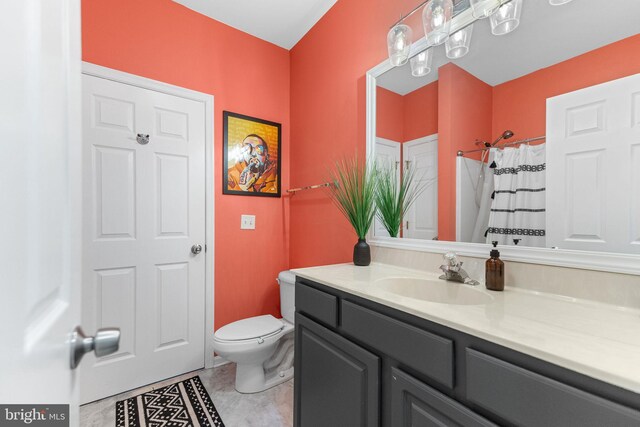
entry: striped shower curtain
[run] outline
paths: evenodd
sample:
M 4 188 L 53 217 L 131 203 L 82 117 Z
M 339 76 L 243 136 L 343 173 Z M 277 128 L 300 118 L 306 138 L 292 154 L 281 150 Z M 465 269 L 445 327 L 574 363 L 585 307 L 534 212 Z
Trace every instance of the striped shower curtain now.
M 494 159 L 495 163 L 494 174 L 494 192 L 489 219 L 487 234 L 487 244 L 497 240 L 499 245 L 512 245 L 540 247 L 545 247 L 546 188 L 545 179 L 546 173 L 545 144 L 535 146 L 523 145 L 517 148 L 506 148 L 497 152 Z

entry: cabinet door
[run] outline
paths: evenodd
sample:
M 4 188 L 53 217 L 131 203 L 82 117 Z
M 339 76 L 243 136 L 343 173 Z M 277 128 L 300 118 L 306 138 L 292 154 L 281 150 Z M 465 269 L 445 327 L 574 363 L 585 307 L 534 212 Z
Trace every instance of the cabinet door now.
M 325 427 L 332 426 L 359 427 L 379 426 L 379 385 L 380 361 L 378 357 L 303 316 L 296 312 L 295 383 L 295 426 L 300 427 Z
M 391 367 L 392 419 L 392 427 L 481 427 L 496 426 L 492 422 L 488 421 L 464 406 L 398 369 Z

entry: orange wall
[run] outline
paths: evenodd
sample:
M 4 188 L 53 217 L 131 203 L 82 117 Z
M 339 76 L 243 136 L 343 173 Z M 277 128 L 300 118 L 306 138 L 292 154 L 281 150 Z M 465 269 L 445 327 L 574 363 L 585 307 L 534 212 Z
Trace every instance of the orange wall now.
M 438 125 L 438 82 L 436 81 L 403 96 L 381 87 L 377 87 L 376 104 L 376 136 L 401 143 L 437 133 Z
M 438 133 L 438 82 L 435 81 L 404 96 L 404 113 L 403 136 L 403 142 L 414 140 L 421 137 L 432 135 Z
M 456 233 L 455 223 L 456 201 L 456 155 L 458 150 L 469 150 L 477 148 L 474 143 L 478 138 L 488 140 L 491 136 L 491 121 L 492 87 L 483 82 L 456 65 L 449 63 L 439 68 L 439 83 L 438 168 L 438 240 L 455 241 Z
M 622 40 L 514 80 L 495 86 L 493 90 L 493 134 L 495 138 L 506 129 L 514 131 L 517 139 L 544 135 L 546 131 L 546 99 L 558 95 L 635 74 L 640 73 L 640 35 L 636 35 Z
M 365 72 L 387 56 L 384 38 L 399 13 L 398 3 L 393 0 L 379 0 L 373 8 L 367 0 L 339 0 L 291 51 L 291 139 L 296 142 L 291 145 L 291 179 L 293 187 L 326 182 L 327 166 L 344 155 L 365 154 L 366 106 Z M 317 265 L 351 261 L 356 237 L 350 226 L 321 190 L 301 192 L 291 199 L 291 222 L 290 259 L 291 267 Z
M 215 328 L 235 320 L 266 313 L 279 314 L 279 293 L 275 279 L 279 271 L 288 268 L 288 218 L 287 199 L 250 197 L 222 195 L 220 161 L 222 154 L 222 111 L 227 110 L 282 123 L 282 186 L 289 189 L 290 77 L 289 52 L 283 49 L 196 13 L 169 0 L 84 0 L 82 4 L 82 25 L 83 60 L 97 64 L 214 95 L 215 213 Z M 239 230 L 240 217 L 243 213 L 256 215 L 256 231 Z M 313 141 L 322 142 L 314 138 L 300 143 Z
M 326 169 L 335 159 L 358 152 L 361 157 L 365 154 L 366 109 L 365 75 L 367 70 L 387 57 L 386 44 L 377 35 L 386 34 L 398 13 L 397 1 L 389 0 L 378 1 L 373 9 L 366 0 L 341 0 L 329 11 L 291 51 L 291 137 L 296 143 L 292 145 L 291 160 L 291 180 L 294 187 L 326 181 Z M 348 262 L 352 259 L 352 250 L 356 237 L 348 223 L 322 192 L 304 192 L 291 201 L 291 219 L 290 262 L 292 267 Z M 438 126 L 432 125 L 427 134 L 440 133 L 440 125 L 446 123 L 449 140 L 455 142 L 466 137 L 451 121 L 442 119 L 442 105 L 451 111 L 451 105 L 441 102 L 442 88 L 429 88 L 439 92 L 437 113 Z M 444 168 L 444 175 L 455 186 L 455 175 L 450 176 L 455 166 L 455 151 L 463 145 L 440 151 L 442 156 L 447 151 L 452 153 Z M 455 213 L 455 199 L 447 188 L 443 193 L 443 205 Z M 491 102 L 482 101 L 476 108 L 486 108 L 487 121 L 486 134 L 491 132 Z M 443 237 L 455 236 L 453 218 L 443 231 Z M 472 117 L 476 114 L 467 104 L 463 106 Z M 482 135 L 474 134 L 469 140 L 471 144 Z M 414 42 L 420 35 L 420 31 L 416 31 Z M 451 87 L 457 94 L 461 91 Z
M 376 136 L 382 138 L 397 142 L 404 142 L 404 97 L 394 92 L 388 90 L 381 87 L 376 87 Z

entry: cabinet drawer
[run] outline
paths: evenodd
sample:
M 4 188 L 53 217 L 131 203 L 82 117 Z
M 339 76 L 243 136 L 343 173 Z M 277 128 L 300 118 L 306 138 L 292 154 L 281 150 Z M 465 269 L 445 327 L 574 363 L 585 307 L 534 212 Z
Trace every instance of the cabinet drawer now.
M 337 315 L 338 305 L 338 301 L 337 297 L 304 284 L 298 280 L 295 289 L 295 307 L 297 312 L 303 313 L 312 318 L 334 328 L 337 327 L 338 321 Z
M 341 306 L 341 326 L 344 331 L 358 340 L 380 350 L 380 351 L 401 363 L 421 373 L 440 384 L 453 389 L 454 377 L 453 341 L 428 332 L 342 299 Z
M 582 427 L 593 426 L 640 426 L 640 413 L 631 409 L 512 364 L 469 348 L 466 351 L 467 399 L 472 402 L 490 411 L 507 421 L 520 426 L 578 426 Z
M 391 413 L 392 427 L 408 427 L 419 426 L 423 427 L 460 426 L 468 427 L 497 426 L 464 406 L 398 369 L 391 367 L 391 392 L 392 396 Z

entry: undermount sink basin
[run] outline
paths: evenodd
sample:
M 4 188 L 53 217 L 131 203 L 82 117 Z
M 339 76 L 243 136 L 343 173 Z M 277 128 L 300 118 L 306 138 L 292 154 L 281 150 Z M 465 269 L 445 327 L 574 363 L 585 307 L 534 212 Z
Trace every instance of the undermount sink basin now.
M 468 285 L 440 280 L 436 280 L 398 277 L 400 278 L 389 278 L 377 280 L 374 285 L 384 291 L 405 297 L 437 303 L 456 305 L 480 305 L 490 303 L 493 299 L 493 297 L 474 287 Z

